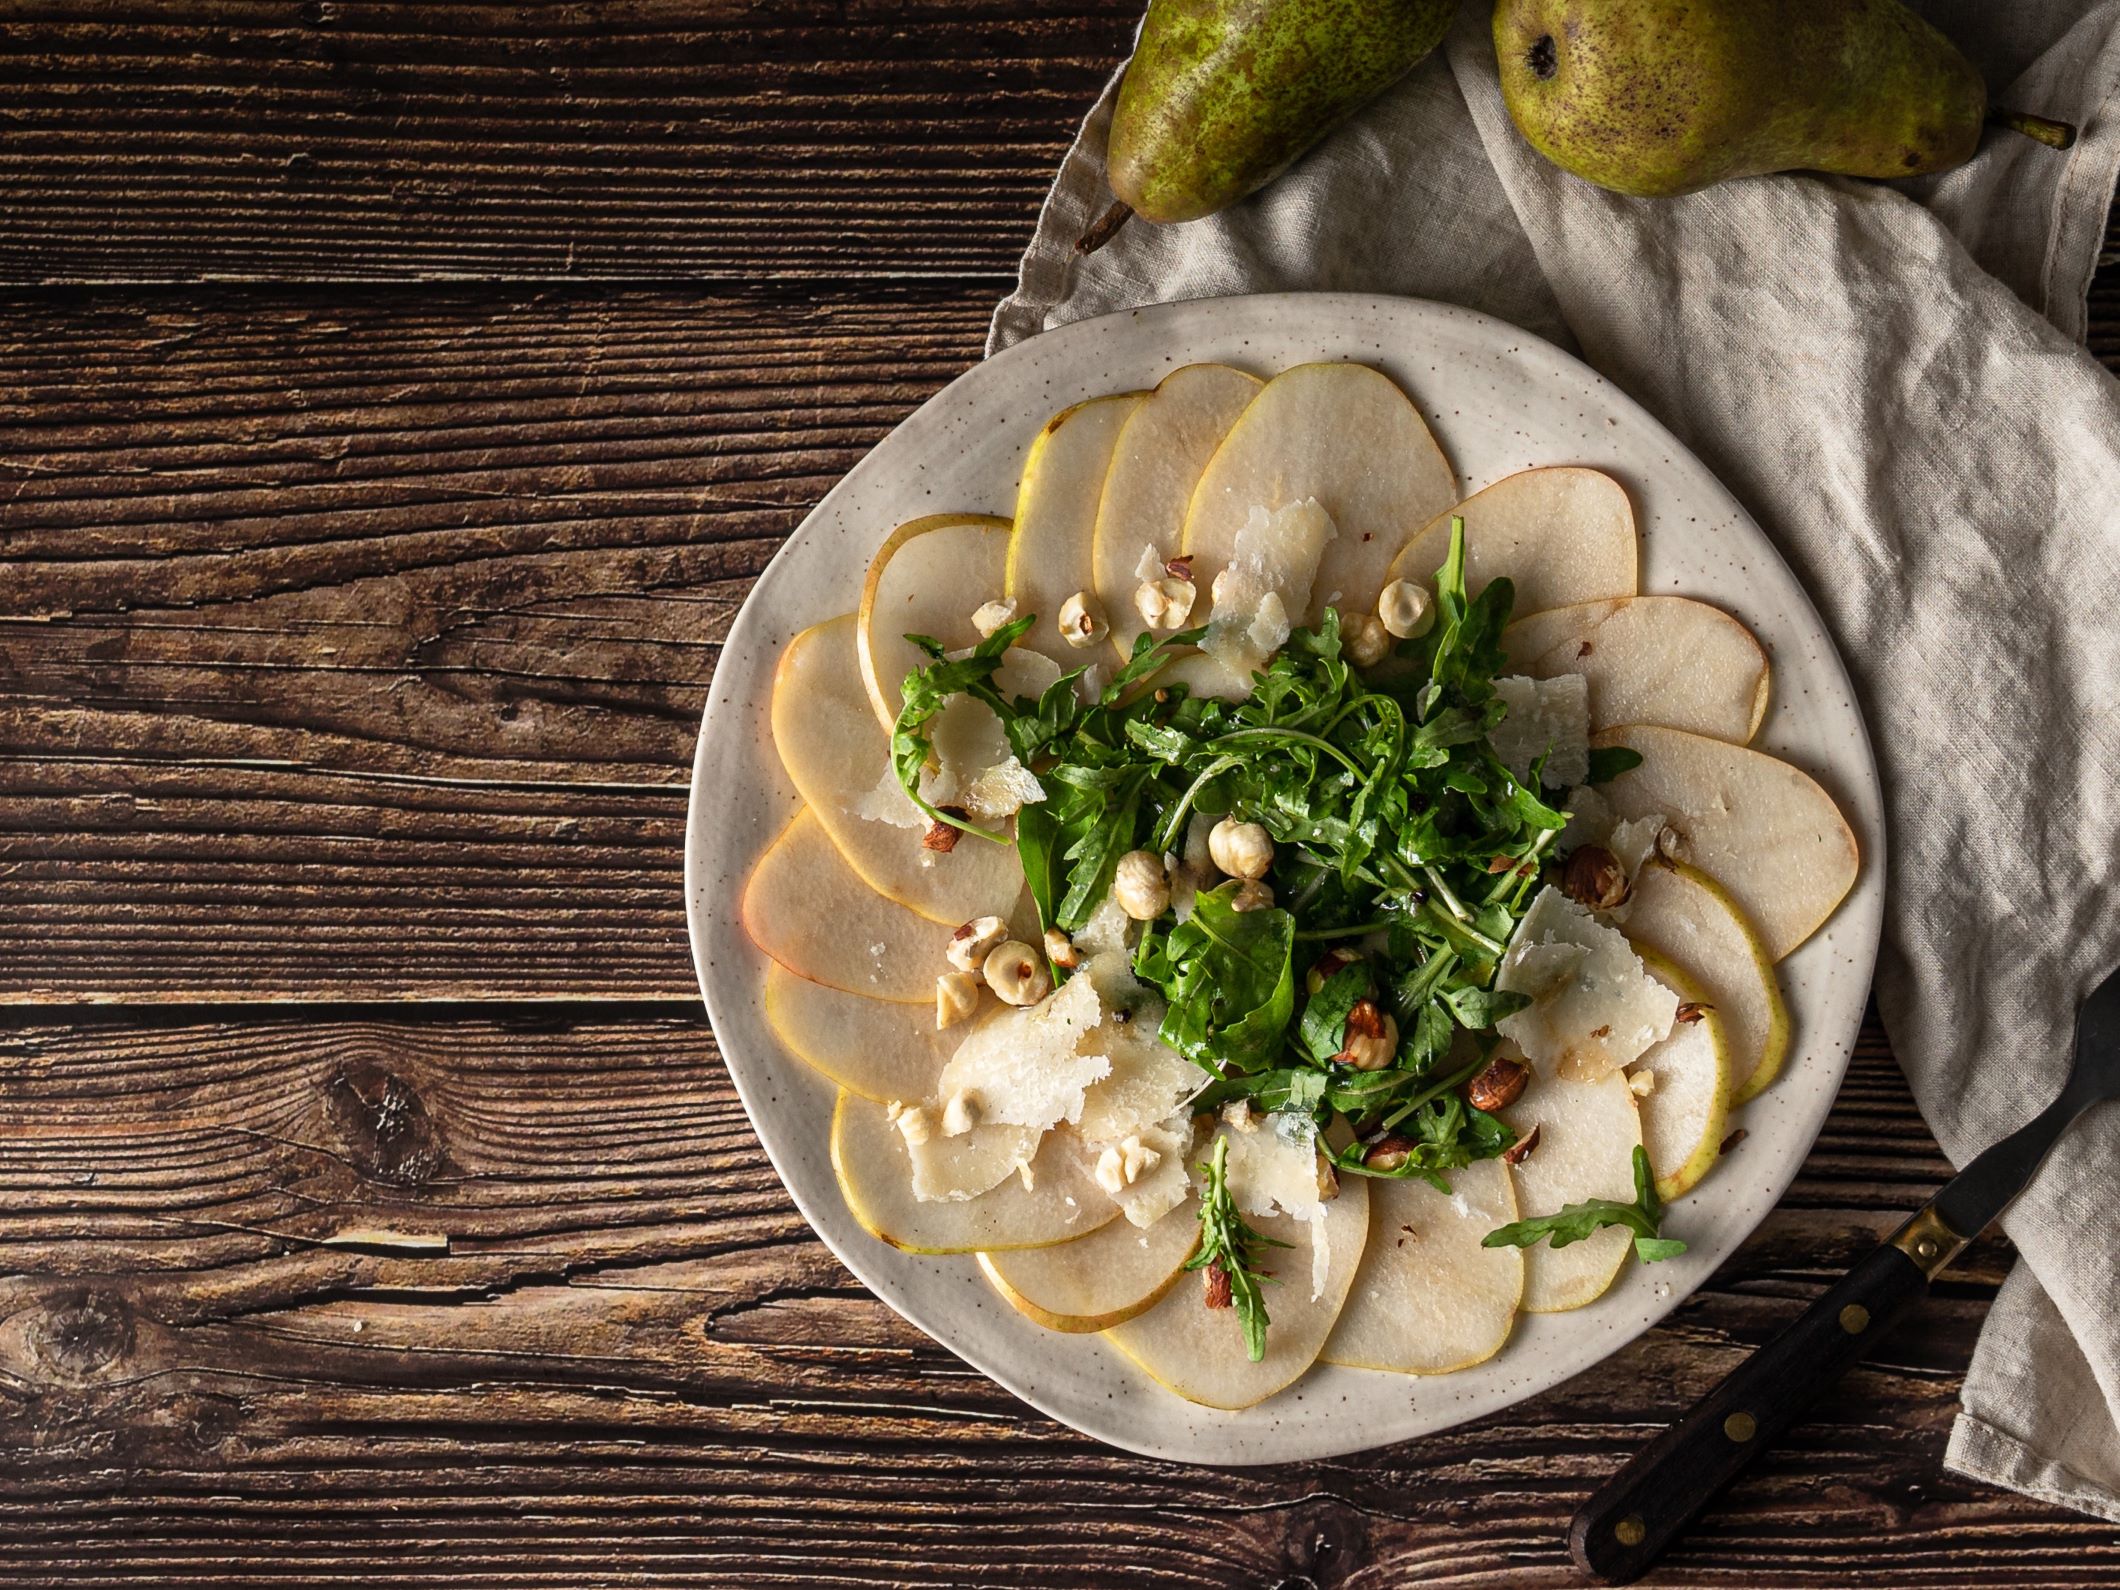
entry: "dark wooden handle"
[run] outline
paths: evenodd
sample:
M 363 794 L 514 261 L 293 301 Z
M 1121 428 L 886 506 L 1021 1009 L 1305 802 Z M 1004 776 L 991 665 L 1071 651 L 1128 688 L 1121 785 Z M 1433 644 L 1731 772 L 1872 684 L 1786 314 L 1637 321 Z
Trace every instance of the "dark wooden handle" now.
M 1889 1243 L 1876 1249 L 1779 1336 L 1757 1351 L 1679 1421 L 1634 1457 L 1584 1505 L 1572 1522 L 1569 1546 L 1578 1566 L 1605 1583 L 1627 1584 L 1644 1573 L 1674 1538 L 1769 1444 L 1802 1415 L 1926 1295 L 1929 1279 L 1907 1255 Z

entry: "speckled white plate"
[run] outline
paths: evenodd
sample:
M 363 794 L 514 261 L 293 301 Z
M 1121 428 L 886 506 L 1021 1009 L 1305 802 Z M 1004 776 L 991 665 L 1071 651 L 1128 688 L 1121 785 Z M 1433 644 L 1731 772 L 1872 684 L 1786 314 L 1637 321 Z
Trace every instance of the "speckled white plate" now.
M 1098 1439 L 1149 1456 L 1229 1465 L 1337 1455 L 1425 1434 L 1496 1410 L 1581 1372 L 1647 1329 L 1701 1284 L 1778 1201 L 1802 1162 L 1840 1085 L 1868 992 L 1882 916 L 1883 837 L 1876 767 L 1845 671 L 1809 598 L 1746 511 L 1658 422 L 1581 362 L 1509 325 L 1475 313 L 1427 302 L 1344 293 L 1190 301 L 1118 314 L 1047 332 L 968 371 L 899 426 L 830 492 L 765 571 L 731 631 L 714 678 L 695 759 L 685 876 L 692 948 L 714 1030 L 761 1142 L 806 1219 L 860 1280 L 911 1322 L 1040 1410 Z M 1806 769 L 1837 797 L 1863 848 L 1862 874 L 1830 924 L 1780 967 L 1796 1028 L 1791 1061 L 1779 1082 L 1742 1112 L 1749 1137 L 1668 1218 L 1690 1251 L 1654 1268 L 1631 1263 L 1601 1301 L 1571 1314 L 1522 1317 L 1508 1347 L 1485 1365 L 1431 1379 L 1322 1366 L 1264 1405 L 1235 1414 L 1191 1406 L 1156 1386 L 1098 1338 L 1055 1334 L 1022 1319 L 988 1289 L 972 1259 L 907 1256 L 870 1238 L 843 1206 L 827 1151 L 833 1088 L 780 1051 L 762 1016 L 763 958 L 744 937 L 734 908 L 742 878 L 795 804 L 766 728 L 771 669 L 785 642 L 808 624 L 854 608 L 870 556 L 896 523 L 945 509 L 1010 514 L 1021 461 L 1040 424 L 1059 408 L 1099 394 L 1146 388 L 1183 363 L 1220 360 L 1265 376 L 1307 360 L 1359 360 L 1385 370 L 1413 395 L 1459 474 L 1466 494 L 1528 465 L 1592 464 L 1622 479 L 1635 499 L 1642 533 L 1641 590 L 1705 597 L 1747 622 L 1774 660 L 1774 699 L 1757 744 Z

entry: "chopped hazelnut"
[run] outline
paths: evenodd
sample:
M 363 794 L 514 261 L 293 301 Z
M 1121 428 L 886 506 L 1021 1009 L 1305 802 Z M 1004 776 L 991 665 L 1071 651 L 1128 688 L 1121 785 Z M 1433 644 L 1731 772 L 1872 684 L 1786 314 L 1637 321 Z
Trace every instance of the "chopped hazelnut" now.
M 1374 1071 L 1388 1066 L 1397 1053 L 1398 1031 L 1394 1017 L 1382 1010 L 1374 999 L 1364 998 L 1355 1002 L 1346 1016 L 1342 1049 L 1332 1059 L 1359 1070 Z
M 1611 851 L 1596 845 L 1583 845 L 1574 850 L 1561 867 L 1560 888 L 1569 898 L 1591 910 L 1610 911 L 1626 903 L 1631 894 L 1631 886 L 1624 869 Z
M 1526 1066 L 1505 1057 L 1498 1056 L 1465 1084 L 1465 1099 L 1476 1108 L 1489 1113 L 1504 1109 L 1522 1096 L 1528 1081 L 1529 1072 Z

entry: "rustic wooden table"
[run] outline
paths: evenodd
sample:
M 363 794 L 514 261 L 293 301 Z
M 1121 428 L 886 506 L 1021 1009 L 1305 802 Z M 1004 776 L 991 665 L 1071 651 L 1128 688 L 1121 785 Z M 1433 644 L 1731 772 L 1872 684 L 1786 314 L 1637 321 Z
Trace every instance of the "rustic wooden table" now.
M 1667 1323 L 1583 1378 L 1493 1420 L 1404 1447 L 1277 1472 L 1196 1470 L 1116 1455 L 1034 1415 L 870 1300 L 808 1232 L 761 1156 L 719 1065 L 686 957 L 678 875 L 690 748 L 720 636 L 776 544 L 861 451 L 972 359 L 1073 122 L 1125 48 L 1138 0 L 540 6 L 89 0 L 10 9 L 0 43 L 0 883 L 0 1582 L 276 1582 L 1332 1585 L 1564 1585 L 1561 1523 L 1592 1481 L 1800 1305 L 1947 1171 L 1875 1027 L 1803 1176 L 1741 1254 Z M 2113 1528 L 1951 1477 L 1940 1466 L 1960 1373 L 2009 1252 L 1985 1242 L 1827 1416 L 1799 1430 L 1663 1570 L 1667 1584 L 2120 1585 Z M 328 1241 L 360 1228 L 447 1233 L 446 1253 Z M 2106 280 L 2099 351 L 2120 359 L 2120 284 Z

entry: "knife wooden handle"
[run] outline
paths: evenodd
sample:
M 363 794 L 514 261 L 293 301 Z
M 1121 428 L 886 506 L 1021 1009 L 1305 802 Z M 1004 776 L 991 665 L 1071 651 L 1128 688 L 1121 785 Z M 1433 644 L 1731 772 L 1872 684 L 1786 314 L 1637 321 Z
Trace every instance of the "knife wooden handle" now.
M 1634 1457 L 1584 1505 L 1572 1521 L 1570 1551 L 1581 1570 L 1608 1584 L 1625 1584 L 1641 1576 L 1676 1536 L 1774 1440 L 1797 1420 L 1927 1294 L 1930 1275 L 1901 1247 L 1887 1242 L 1863 1260 L 1784 1332 L 1758 1350 L 1679 1421 Z

